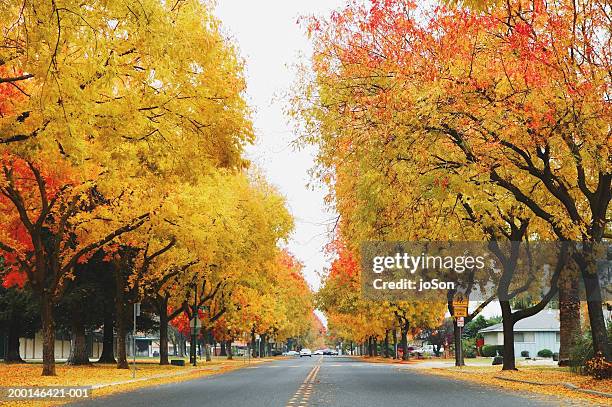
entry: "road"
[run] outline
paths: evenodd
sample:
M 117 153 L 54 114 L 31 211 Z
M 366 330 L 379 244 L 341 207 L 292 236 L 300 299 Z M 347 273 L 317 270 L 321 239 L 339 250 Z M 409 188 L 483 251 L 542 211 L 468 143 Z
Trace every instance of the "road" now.
M 299 358 L 259 364 L 227 373 L 97 398 L 87 402 L 70 404 L 73 406 L 154 407 L 192 407 L 196 406 L 227 407 L 294 407 L 317 406 L 341 407 L 442 406 L 496 407 L 539 406 L 559 406 L 559 399 L 513 394 L 499 390 L 425 374 L 397 365 L 364 362 L 346 357 L 330 357 L 314 356 L 310 358 Z

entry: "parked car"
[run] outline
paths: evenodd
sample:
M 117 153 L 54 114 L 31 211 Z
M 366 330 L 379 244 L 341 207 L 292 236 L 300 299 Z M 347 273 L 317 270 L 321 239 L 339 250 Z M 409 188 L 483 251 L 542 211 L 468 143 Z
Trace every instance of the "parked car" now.
M 315 355 L 321 355 L 325 354 L 322 352 L 324 351 L 320 349 L 315 351 L 312 353 Z
M 291 350 L 292 351 L 288 351 L 287 354 L 287 356 L 298 356 L 299 354 L 299 352 Z
M 299 353 L 300 357 L 309 356 L 307 357 L 312 357 L 312 353 L 310 349 L 306 348 L 303 348 Z
M 330 350 L 330 355 L 333 356 L 337 356 L 339 354 L 337 350 L 333 349 L 334 350 Z
M 421 347 L 411 346 L 409 348 L 408 346 L 409 353 L 410 355 L 415 356 L 421 356 L 426 352 Z

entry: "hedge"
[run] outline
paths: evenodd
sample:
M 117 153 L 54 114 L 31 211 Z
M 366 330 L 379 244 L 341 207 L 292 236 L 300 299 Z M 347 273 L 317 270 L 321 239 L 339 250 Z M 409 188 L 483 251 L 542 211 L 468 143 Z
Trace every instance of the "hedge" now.
M 481 355 L 485 357 L 493 357 L 498 355 L 503 355 L 503 345 L 486 345 L 482 347 L 481 351 Z
M 551 350 L 547 349 L 543 349 L 539 351 L 538 351 L 537 355 L 540 357 L 542 357 L 549 358 L 553 356 L 553 352 Z

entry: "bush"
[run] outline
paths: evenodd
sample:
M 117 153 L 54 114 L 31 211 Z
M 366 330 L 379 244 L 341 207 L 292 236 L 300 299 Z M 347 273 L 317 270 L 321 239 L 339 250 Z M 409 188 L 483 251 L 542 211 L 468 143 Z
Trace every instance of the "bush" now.
M 524 350 L 522 351 L 521 352 L 521 357 L 524 357 L 528 358 L 529 356 L 529 351 Z
M 612 378 L 612 363 L 606 361 L 605 358 L 600 351 L 596 356 L 592 358 L 587 361 L 584 367 L 584 372 L 594 378 L 599 380 L 608 379 Z
M 592 339 L 588 333 L 584 335 L 579 335 L 575 340 L 575 344 L 570 350 L 569 358 L 569 362 L 570 370 L 575 373 L 580 374 L 586 374 L 584 369 L 588 360 L 592 359 L 594 355 L 592 343 Z
M 466 358 L 475 358 L 476 356 L 476 352 L 475 339 L 473 338 L 462 339 L 463 349 L 463 357 Z
M 549 358 L 553 356 L 553 352 L 551 350 L 547 349 L 541 349 L 543 350 L 538 351 L 537 355 L 540 357 Z
M 482 347 L 481 351 L 481 355 L 485 357 L 494 357 L 498 355 L 503 355 L 503 345 L 486 345 Z

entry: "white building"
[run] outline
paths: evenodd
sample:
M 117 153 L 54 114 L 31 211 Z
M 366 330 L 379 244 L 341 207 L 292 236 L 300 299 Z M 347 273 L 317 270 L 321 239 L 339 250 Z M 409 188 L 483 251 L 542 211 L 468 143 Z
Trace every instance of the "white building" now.
M 546 309 L 530 317 L 518 321 L 514 326 L 514 340 L 515 356 L 519 357 L 522 351 L 528 351 L 530 357 L 536 357 L 539 350 L 548 349 L 555 353 L 559 351 L 560 343 L 560 333 L 559 310 Z M 480 330 L 479 332 L 483 335 L 485 345 L 503 345 L 503 324 L 499 323 Z

